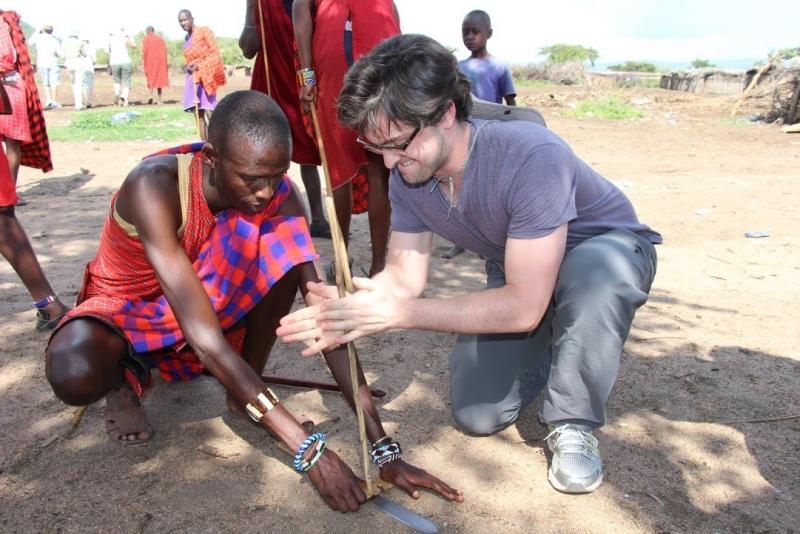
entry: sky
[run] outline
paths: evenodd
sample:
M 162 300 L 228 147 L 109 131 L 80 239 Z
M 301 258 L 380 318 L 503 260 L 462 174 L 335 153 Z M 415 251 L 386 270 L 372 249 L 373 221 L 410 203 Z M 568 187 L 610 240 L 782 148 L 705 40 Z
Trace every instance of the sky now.
M 541 61 L 538 51 L 541 47 L 557 43 L 578 44 L 598 50 L 601 64 L 634 60 L 646 60 L 664 63 L 689 62 L 697 58 L 717 60 L 766 58 L 773 49 L 800 46 L 800 0 L 566 0 L 544 2 L 535 0 L 395 0 L 400 13 L 402 32 L 427 34 L 454 50 L 459 59 L 468 55 L 461 41 L 460 26 L 464 15 L 472 9 L 482 9 L 490 13 L 494 33 L 488 44 L 489 52 L 515 65 Z M 243 25 L 245 0 L 212 1 L 208 0 L 139 0 L 123 3 L 106 0 L 4 0 L 2 8 L 17 10 L 26 22 L 37 28 L 47 23 L 54 24 L 56 36 L 77 30 L 90 38 L 95 46 L 104 48 L 108 32 L 123 26 L 134 34 L 150 24 L 173 40 L 184 36 L 177 23 L 177 12 L 184 7 L 191 8 L 197 25 L 208 25 L 219 36 L 238 37 Z

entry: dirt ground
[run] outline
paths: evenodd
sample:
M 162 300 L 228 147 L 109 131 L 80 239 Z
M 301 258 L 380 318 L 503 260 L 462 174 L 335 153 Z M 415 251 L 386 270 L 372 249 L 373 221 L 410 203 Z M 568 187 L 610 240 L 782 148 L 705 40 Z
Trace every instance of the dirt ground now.
M 628 90 L 618 94 L 643 106 L 647 118 L 629 121 L 565 118 L 562 112 L 584 97 L 600 95 L 585 88 L 558 87 L 521 90 L 521 102 L 539 108 L 549 125 L 591 165 L 618 184 L 633 201 L 641 219 L 664 234 L 656 280 L 648 303 L 639 311 L 623 354 L 621 371 L 609 405 L 609 423 L 598 432 L 606 470 L 605 484 L 590 496 L 557 494 L 547 483 L 542 429 L 535 423 L 536 405 L 527 408 L 517 424 L 490 438 L 469 437 L 454 427 L 449 411 L 447 359 L 454 335 L 422 332 L 393 332 L 358 344 L 371 384 L 388 392 L 379 405 L 386 429 L 401 441 L 409 461 L 438 474 L 465 493 L 464 504 L 448 504 L 428 493 L 415 501 L 395 490 L 388 496 L 434 521 L 446 532 L 793 532 L 800 522 L 800 340 L 797 317 L 800 310 L 800 220 L 797 209 L 800 173 L 800 136 L 783 134 L 778 127 L 726 119 L 734 99 L 652 90 Z M 0 264 L 0 506 L 0 532 L 405 532 L 409 530 L 370 505 L 353 515 L 330 512 L 307 481 L 293 472 L 284 456 L 265 432 L 227 417 L 223 390 L 212 378 L 168 387 L 159 380 L 145 403 L 158 434 L 146 445 L 124 448 L 108 442 L 103 428 L 102 403 L 91 407 L 78 430 L 68 431 L 72 409 L 55 399 L 44 378 L 43 351 L 47 336 L 33 332 L 34 315 L 29 297 L 6 262 Z M 111 194 L 138 159 L 162 145 L 141 142 L 107 143 L 55 143 L 53 173 L 22 170 L 19 189 L 29 204 L 17 210 L 53 286 L 70 302 L 77 293 L 84 265 L 93 255 Z M 275 387 L 280 398 L 293 412 L 311 417 L 332 438 L 332 446 L 359 472 L 356 422 L 338 394 Z M 450 261 L 438 258 L 448 244 L 438 240 L 427 295 L 447 297 L 483 286 L 482 261 L 470 252 Z M 318 360 L 298 358 L 296 348 L 277 343 L 266 371 L 288 376 L 327 379 L 328 373 Z M 363 215 L 355 218 L 352 245 L 356 271 L 369 265 L 368 223 Z M 73 110 L 46 112 L 49 124 L 66 121 Z M 107 81 L 100 80 L 99 105 L 111 102 Z M 323 257 L 330 257 L 330 241 L 316 242 Z M 768 238 L 746 239 L 747 231 L 768 231 Z M 135 103 L 145 98 L 139 85 L 130 98 Z M 233 87 L 246 85 L 246 78 L 233 78 Z

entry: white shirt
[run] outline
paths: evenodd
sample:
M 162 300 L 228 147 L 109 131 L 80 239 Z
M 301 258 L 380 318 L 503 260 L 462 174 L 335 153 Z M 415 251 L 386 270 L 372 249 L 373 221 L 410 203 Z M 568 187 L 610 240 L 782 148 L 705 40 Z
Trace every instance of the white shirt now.
M 36 51 L 37 61 L 36 59 L 37 68 L 52 68 L 57 66 L 57 61 L 59 56 L 60 44 L 59 40 L 51 34 L 41 32 L 35 34 L 29 39 L 28 43 L 36 47 Z
M 128 51 L 128 43 L 129 37 L 127 34 L 117 33 L 112 33 L 109 37 L 109 64 L 112 65 L 129 64 L 131 61 Z

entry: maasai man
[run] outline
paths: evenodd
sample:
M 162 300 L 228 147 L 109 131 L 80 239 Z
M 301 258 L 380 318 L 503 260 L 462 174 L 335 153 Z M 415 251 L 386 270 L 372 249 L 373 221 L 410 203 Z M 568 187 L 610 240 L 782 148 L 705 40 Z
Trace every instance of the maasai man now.
M 308 473 L 317 491 L 333 509 L 354 511 L 366 498 L 352 472 L 330 449 L 323 453 L 325 437 L 318 432 L 310 435 L 259 380 L 272 346 L 279 318 L 291 308 L 298 287 L 318 278 L 312 260 L 315 255 L 299 200 L 286 173 L 290 165 L 291 139 L 288 122 L 272 99 L 256 91 L 237 91 L 224 98 L 209 122 L 209 141 L 148 157 L 130 172 L 114 199 L 100 239 L 98 255 L 88 266 L 76 309 L 69 313 L 54 334 L 46 351 L 46 375 L 56 395 L 70 405 L 85 405 L 106 397 L 106 427 L 110 438 L 128 445 L 147 441 L 154 435 L 138 398 L 148 383 L 150 367 L 156 367 L 165 381 L 192 379 L 207 369 L 228 391 L 228 408 L 235 413 L 246 412 L 297 453 L 296 470 Z M 433 476 L 402 461 L 395 446 L 384 431 L 359 368 L 360 397 L 375 461 L 381 465 L 381 476 L 416 496 L 420 487 L 431 488 L 450 500 L 461 500 L 458 492 Z M 353 403 L 346 350 L 338 349 L 324 356 L 352 407 Z
M 146 27 L 146 34 L 142 42 L 142 61 L 149 93 L 148 96 L 148 104 L 152 104 L 154 100 L 154 90 L 157 94 L 156 101 L 157 105 L 161 105 L 162 101 L 162 88 L 169 86 L 168 64 L 166 44 L 162 38 L 156 34 L 153 26 Z
M 208 136 L 205 115 L 216 107 L 216 95 L 218 88 L 226 83 L 226 79 L 221 55 L 213 33 L 208 27 L 195 26 L 193 16 L 189 10 L 184 9 L 179 12 L 178 19 L 181 28 L 187 32 L 183 49 L 186 63 L 185 69 L 187 73 L 183 97 L 183 106 L 185 110 L 194 112 L 197 108 L 198 120 L 198 128 L 201 139 L 206 140 Z
M 0 115 L 0 139 L 5 143 L 8 155 L 0 148 L 0 254 L 7 259 L 30 293 L 37 311 L 36 330 L 40 331 L 53 328 L 67 309 L 55 294 L 43 272 L 25 232 L 15 215 L 15 206 L 18 202 L 16 191 L 16 181 L 20 164 L 41 169 L 45 172 L 52 170 L 49 145 L 42 109 L 24 36 L 17 12 L 0 10 L 0 77 L 2 81 L 2 88 L 7 95 L 10 109 L 4 109 Z
M 266 93 L 272 97 L 281 108 L 289 121 L 292 132 L 293 145 L 292 160 L 300 165 L 301 175 L 308 199 L 311 215 L 310 233 L 312 237 L 331 237 L 330 228 L 325 218 L 322 203 L 319 170 L 320 158 L 313 135 L 309 132 L 310 126 L 308 116 L 304 116 L 299 100 L 296 72 L 299 67 L 291 15 L 291 2 L 283 0 L 261 0 L 260 11 L 257 0 L 247 0 L 245 24 L 238 44 L 247 59 L 255 58 L 250 88 Z M 269 72 L 269 78 L 264 68 L 265 61 L 262 46 L 266 50 Z M 262 34 L 265 42 L 261 43 Z M 263 22 L 259 14 L 263 14 Z
M 378 155 L 367 153 L 357 141 L 357 133 L 339 126 L 336 115 L 336 100 L 341 89 L 344 76 L 350 66 L 382 40 L 400 33 L 399 15 L 392 0 L 294 0 L 293 16 L 301 69 L 301 77 L 307 84 L 301 88 L 300 100 L 308 105 L 319 97 L 319 119 L 323 143 L 329 148 L 327 155 L 338 219 L 347 243 L 351 214 L 368 210 L 372 251 L 371 276 L 384 269 L 389 230 L 388 171 Z M 315 76 L 317 85 L 308 84 Z M 332 274 L 332 263 L 327 271 Z

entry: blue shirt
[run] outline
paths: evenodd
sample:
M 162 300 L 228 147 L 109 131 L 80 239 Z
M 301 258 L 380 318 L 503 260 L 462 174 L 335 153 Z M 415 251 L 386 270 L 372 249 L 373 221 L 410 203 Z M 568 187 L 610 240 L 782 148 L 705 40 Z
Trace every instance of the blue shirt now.
M 490 56 L 486 58 L 468 58 L 459 62 L 459 70 L 469 78 L 472 86 L 471 92 L 480 99 L 496 103 L 502 103 L 503 97 L 516 94 L 510 70 L 506 63 L 494 57 Z

